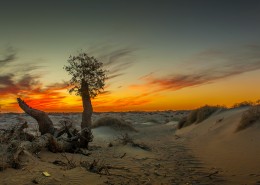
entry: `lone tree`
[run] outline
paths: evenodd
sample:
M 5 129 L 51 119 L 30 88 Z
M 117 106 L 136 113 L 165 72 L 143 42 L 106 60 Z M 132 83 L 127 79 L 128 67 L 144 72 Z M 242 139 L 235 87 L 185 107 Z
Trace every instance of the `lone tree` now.
M 92 123 L 91 117 L 93 112 L 93 108 L 92 106 L 91 99 L 95 97 L 103 90 L 105 83 L 104 83 L 107 77 L 106 74 L 106 70 L 102 69 L 103 63 L 98 61 L 96 58 L 88 56 L 88 54 L 84 52 L 80 52 L 77 56 L 70 56 L 68 60 L 69 64 L 63 68 L 73 77 L 70 79 L 70 87 L 69 92 L 81 96 L 82 99 L 83 109 L 81 127 L 82 133 L 81 131 L 80 146 L 88 149 L 88 143 L 92 141 L 91 123 Z

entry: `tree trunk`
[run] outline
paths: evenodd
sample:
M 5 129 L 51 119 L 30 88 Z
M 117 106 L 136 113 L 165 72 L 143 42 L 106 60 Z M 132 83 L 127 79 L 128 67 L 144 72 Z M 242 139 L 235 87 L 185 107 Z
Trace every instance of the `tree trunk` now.
M 87 83 L 84 81 L 82 81 L 81 88 L 81 94 L 83 106 L 82 120 L 81 125 L 81 129 L 82 131 L 80 139 L 80 146 L 83 148 L 88 148 L 88 143 L 92 141 L 92 136 L 93 138 L 91 131 L 91 124 L 92 122 L 91 118 L 93 111 L 93 109 L 89 92 L 89 88 Z
M 55 129 L 51 120 L 45 112 L 35 109 L 27 105 L 24 101 L 19 98 L 17 98 L 18 103 L 21 109 L 25 111 L 24 112 L 28 114 L 32 117 L 38 122 L 39 130 L 42 136 L 43 134 L 49 133 L 53 135 L 55 131 Z

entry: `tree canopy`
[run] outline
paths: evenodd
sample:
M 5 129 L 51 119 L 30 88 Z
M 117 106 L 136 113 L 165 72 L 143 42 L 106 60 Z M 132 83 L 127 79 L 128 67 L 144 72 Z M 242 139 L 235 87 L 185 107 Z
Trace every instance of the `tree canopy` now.
M 106 78 L 107 78 L 106 74 L 107 70 L 102 69 L 103 65 L 103 63 L 98 61 L 97 59 L 92 56 L 88 56 L 88 54 L 84 52 L 80 52 L 77 56 L 70 56 L 68 60 L 69 64 L 64 66 L 64 68 L 72 77 L 69 84 L 71 88 L 69 90 L 70 94 L 71 93 L 75 92 L 76 95 L 82 95 L 82 91 L 84 91 L 84 88 L 82 88 L 82 84 L 84 84 L 88 86 L 88 91 L 91 98 L 93 98 L 97 96 L 104 88 Z

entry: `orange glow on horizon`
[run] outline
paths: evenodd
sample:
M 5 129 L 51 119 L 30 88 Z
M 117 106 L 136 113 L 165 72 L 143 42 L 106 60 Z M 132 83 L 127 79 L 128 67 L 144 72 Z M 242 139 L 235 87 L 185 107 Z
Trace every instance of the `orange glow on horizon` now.
M 258 83 L 257 72 L 249 74 L 238 76 L 235 78 L 229 78 L 218 82 L 197 86 L 188 87 L 177 90 L 162 90 L 160 85 L 159 87 L 147 85 L 147 84 L 135 86 L 131 85 L 118 89 L 106 89 L 107 93 L 101 94 L 91 101 L 95 112 L 106 112 L 113 111 L 117 112 L 132 111 L 145 111 L 168 110 L 184 110 L 197 108 L 204 105 L 224 105 L 229 107 L 237 103 L 244 101 L 255 101 L 259 99 L 260 87 L 254 85 Z M 31 107 L 48 112 L 82 112 L 82 104 L 81 97 L 69 94 L 65 87 L 53 86 L 42 90 L 36 89 L 20 92 L 18 96 L 11 93 L 6 93 L 1 95 L 0 106 L 2 112 L 22 112 L 17 103 L 15 98 L 20 97 L 30 105 Z

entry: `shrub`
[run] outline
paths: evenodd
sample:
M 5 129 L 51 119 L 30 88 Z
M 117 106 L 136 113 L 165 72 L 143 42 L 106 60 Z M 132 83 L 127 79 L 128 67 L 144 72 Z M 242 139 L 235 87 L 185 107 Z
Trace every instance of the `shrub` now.
M 170 120 L 169 118 L 165 118 L 164 122 L 165 124 L 171 121 Z
M 178 121 L 177 129 L 180 129 L 184 127 L 185 125 L 186 122 L 187 124 L 187 117 L 182 117 L 184 118 L 180 119 L 179 123 Z
M 236 131 L 237 132 L 245 129 L 251 126 L 258 121 L 260 121 L 260 105 L 256 105 L 251 107 L 246 111 L 244 112 L 241 118 L 240 123 L 237 128 Z
M 187 118 L 187 122 L 191 124 L 195 122 L 196 122 L 199 109 L 194 109 L 196 110 L 193 110 L 189 113 Z
M 198 110 L 196 123 L 199 123 L 205 120 L 206 119 L 221 107 L 215 106 L 210 106 L 206 105 L 206 106 L 199 108 Z
M 235 108 L 239 108 L 243 107 L 252 106 L 254 105 L 254 103 L 250 101 L 242 101 L 244 102 L 236 103 L 231 107 Z
M 150 118 L 152 119 L 147 119 L 147 122 L 156 123 L 154 124 L 159 124 L 159 121 L 155 119 Z
M 136 131 L 136 130 L 132 125 L 131 123 L 123 120 L 124 119 L 122 119 L 108 116 L 100 118 L 96 121 L 95 122 L 92 126 L 92 128 L 95 128 L 103 126 L 108 126 L 113 128 L 117 130 L 121 130 Z
M 204 106 L 199 108 L 191 111 L 188 115 L 188 116 L 181 119 L 178 124 L 178 129 L 188 126 L 194 123 L 199 123 L 205 120 L 206 119 L 215 112 L 220 109 L 222 109 L 225 107 L 217 106 L 210 106 L 206 105 Z

